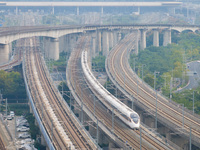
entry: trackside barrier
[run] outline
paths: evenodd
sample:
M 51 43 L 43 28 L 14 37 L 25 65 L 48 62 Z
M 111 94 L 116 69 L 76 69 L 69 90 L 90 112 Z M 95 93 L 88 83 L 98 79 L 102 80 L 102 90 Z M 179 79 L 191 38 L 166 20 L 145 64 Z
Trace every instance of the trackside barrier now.
M 110 73 L 108 65 L 110 64 L 108 64 L 110 57 L 109 59 L 109 55 L 106 59 L 107 59 L 105 63 L 106 71 L 108 75 L 111 80 L 115 85 L 116 87 L 117 85 L 118 89 L 120 89 L 124 95 L 130 99 L 132 98 L 130 94 L 129 96 L 129 94 L 124 88 L 124 87 L 117 83 L 115 77 Z M 156 135 L 161 139 L 162 139 L 162 141 L 157 139 L 158 142 L 159 140 L 161 144 L 162 143 L 167 146 L 169 145 L 170 146 L 178 150 L 181 149 L 181 148 L 172 142 L 168 140 L 167 139 L 156 132 L 152 130 L 151 131 L 152 133 Z M 138 103 L 136 104 L 140 106 L 138 107 L 145 109 L 143 110 L 147 110 L 149 109 L 145 106 L 139 101 L 138 102 L 137 97 L 134 97 L 136 100 L 134 100 L 134 103 Z M 130 51 L 131 51 L 130 47 L 126 48 L 128 49 L 127 56 L 130 57 Z M 146 124 L 141 123 L 142 126 L 146 128 L 146 129 L 150 131 L 148 126 L 144 125 Z M 137 79 L 140 79 L 140 83 L 142 83 L 142 81 L 136 74 Z M 132 70 L 130 66 L 129 64 L 129 70 L 133 71 Z M 159 114 L 158 113 L 158 118 L 160 118 Z M 177 126 L 174 126 L 174 130 L 175 128 Z M 113 50 L 115 48 L 114 46 Z M 110 53 L 109 54 L 110 56 Z M 152 137 L 153 139 L 153 136 Z
M 80 125 L 80 127 L 78 129 L 83 132 L 83 130 L 85 134 L 89 137 L 88 142 L 93 141 L 91 142 L 96 143 L 96 141 L 94 139 L 84 127 L 82 124 L 73 112 L 71 114 L 71 110 L 69 106 L 62 96 L 59 90 L 58 89 L 58 88 L 55 84 L 55 83 L 52 78 L 48 69 L 46 63 L 44 59 L 44 57 L 42 57 L 42 59 L 45 65 L 43 66 L 45 66 L 45 70 L 47 73 L 49 77 L 51 84 L 55 86 L 53 87 L 56 91 L 59 96 L 59 98 L 61 101 L 59 102 L 63 103 L 63 104 L 65 107 L 68 114 L 69 112 L 71 117 L 73 117 L 71 118 L 77 122 L 75 123 Z M 95 147 L 99 150 L 101 150 L 100 146 L 99 145 L 95 145 L 98 147 Z M 67 68 L 66 69 L 67 71 Z
M 55 150 L 55 149 L 46 131 L 38 114 L 35 106 L 31 96 L 27 82 L 26 76 L 25 73 L 25 63 L 23 58 L 23 64 L 22 62 L 23 70 L 23 74 L 25 83 L 26 89 L 30 103 L 31 103 L 31 106 L 33 110 L 34 114 L 39 126 L 41 132 L 44 137 L 45 140 L 49 149 L 51 150 Z

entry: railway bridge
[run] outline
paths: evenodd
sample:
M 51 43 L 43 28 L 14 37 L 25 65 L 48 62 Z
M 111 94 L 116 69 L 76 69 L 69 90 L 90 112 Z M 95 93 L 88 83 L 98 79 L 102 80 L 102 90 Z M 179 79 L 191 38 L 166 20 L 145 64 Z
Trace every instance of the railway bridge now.
M 150 25 L 115 25 L 109 26 L 111 25 L 99 26 L 80 26 L 72 27 L 68 26 L 54 27 L 28 27 L 22 28 L 20 27 L 16 29 L 3 28 L 0 32 L 0 44 L 1 42 L 0 57 L 1 63 L 5 63 L 9 61 L 9 56 L 11 44 L 14 41 L 18 39 L 37 36 L 42 37 L 44 43 L 45 55 L 51 59 L 55 60 L 59 59 L 59 52 L 64 51 L 64 47 L 68 47 L 67 51 L 73 51 L 73 46 L 79 34 L 90 33 L 92 34 L 92 56 L 97 55 L 99 51 L 103 51 L 103 55 L 107 56 L 110 48 L 114 46 L 122 37 L 125 33 L 130 32 L 139 32 L 140 37 L 137 37 L 136 42 L 137 44 L 140 40 L 140 48 L 143 49 L 146 47 L 146 32 L 149 30 L 154 32 L 154 42 L 152 43 L 154 46 L 158 46 L 159 32 L 162 31 L 164 32 L 164 40 L 163 45 L 165 46 L 171 42 L 171 30 L 175 30 L 181 32 L 187 30 L 194 32 L 199 30 L 199 26 L 193 26 L 175 25 L 177 26 L 169 25 L 161 25 L 154 24 Z M 138 48 L 136 45 L 135 49 L 137 52 Z
M 46 56 L 52 59 L 57 60 L 59 59 L 59 52 L 63 51 L 64 47 L 68 47 L 70 52 L 73 48 L 73 44 L 77 37 L 80 33 L 93 32 L 93 38 L 92 40 L 93 44 L 93 56 L 95 56 L 99 51 L 103 51 L 103 55 L 107 55 L 110 48 L 114 45 L 120 40 L 123 33 L 130 32 L 135 30 L 139 31 L 140 38 L 139 36 L 137 41 L 140 41 L 140 49 L 143 50 L 146 46 L 146 32 L 152 29 L 154 33 L 153 40 L 153 46 L 159 46 L 159 32 L 163 31 L 164 35 L 163 40 L 163 45 L 165 46 L 171 42 L 171 30 L 174 30 L 180 32 L 187 30 L 194 32 L 198 30 L 200 26 L 184 25 L 178 25 L 158 24 L 140 25 L 136 24 L 134 25 L 111 25 L 91 26 L 93 25 L 87 26 L 73 26 L 75 27 L 68 26 L 52 27 L 48 26 L 32 27 L 25 27 L 5 28 L 1 28 L 0 33 L 0 64 L 7 63 L 9 60 L 12 47 L 12 42 L 19 39 L 23 38 L 32 37 L 36 36 L 43 37 L 44 45 Z M 136 53 L 138 53 L 138 47 L 135 47 Z

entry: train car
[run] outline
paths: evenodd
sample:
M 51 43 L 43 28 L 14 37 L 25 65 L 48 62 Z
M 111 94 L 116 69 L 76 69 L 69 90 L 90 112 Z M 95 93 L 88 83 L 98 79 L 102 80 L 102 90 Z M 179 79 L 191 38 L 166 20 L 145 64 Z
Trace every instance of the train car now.
M 84 50 L 82 53 L 81 59 L 81 63 L 84 74 L 88 82 L 92 85 L 95 90 L 96 91 L 118 112 L 119 112 L 117 115 L 123 122 L 131 128 L 134 129 L 139 129 L 140 125 L 140 118 L 138 114 L 123 103 L 115 97 L 109 92 L 99 83 L 90 70 L 88 65 L 87 62 L 87 51 Z

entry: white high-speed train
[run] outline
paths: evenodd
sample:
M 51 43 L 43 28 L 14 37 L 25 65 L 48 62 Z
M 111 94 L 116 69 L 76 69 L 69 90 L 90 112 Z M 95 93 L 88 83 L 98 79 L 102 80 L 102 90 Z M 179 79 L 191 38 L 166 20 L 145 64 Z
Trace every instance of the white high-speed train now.
M 87 51 L 84 50 L 82 53 L 81 59 L 81 63 L 84 74 L 88 82 L 92 85 L 96 92 L 97 92 L 111 105 L 115 108 L 118 112 L 117 116 L 126 124 L 131 128 L 135 129 L 139 129 L 140 125 L 140 118 L 138 114 L 123 103 L 115 97 L 102 86 L 97 80 L 94 76 L 89 68 L 87 61 Z

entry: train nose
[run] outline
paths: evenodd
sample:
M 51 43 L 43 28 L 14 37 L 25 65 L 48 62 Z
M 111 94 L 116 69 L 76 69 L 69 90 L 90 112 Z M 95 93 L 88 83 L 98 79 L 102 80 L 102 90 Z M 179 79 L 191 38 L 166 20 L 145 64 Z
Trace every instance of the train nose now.
M 139 120 L 138 118 L 133 118 L 135 119 L 132 119 L 134 123 L 138 124 Z

